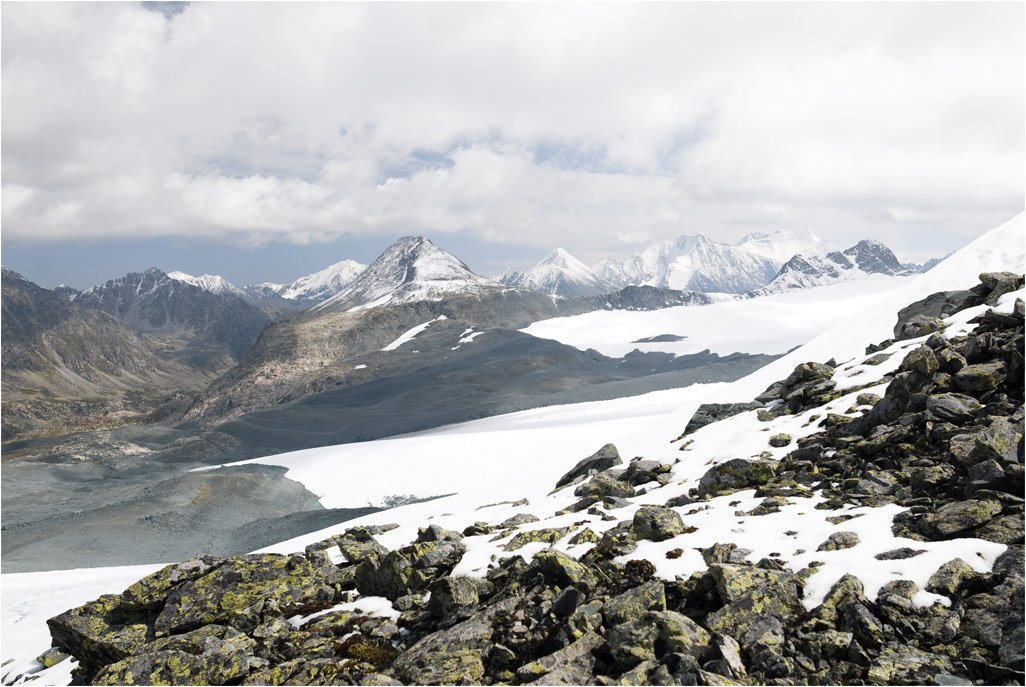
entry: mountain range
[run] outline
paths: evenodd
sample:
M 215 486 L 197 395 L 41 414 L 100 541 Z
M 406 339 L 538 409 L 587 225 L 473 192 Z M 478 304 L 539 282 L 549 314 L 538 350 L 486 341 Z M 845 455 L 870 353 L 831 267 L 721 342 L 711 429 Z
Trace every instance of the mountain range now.
M 402 237 L 372 263 L 373 272 L 361 280 L 369 266 L 347 259 L 285 284 L 270 282 L 238 286 L 219 275 L 194 276 L 175 270 L 167 276 L 220 295 L 235 295 L 263 310 L 272 320 L 288 312 L 314 307 L 362 307 L 391 294 L 386 302 L 404 302 L 505 287 L 535 291 L 559 298 L 570 298 L 610 294 L 631 285 L 690 292 L 745 294 L 771 293 L 858 278 L 871 274 L 909 274 L 927 271 L 939 262 L 938 258 L 919 265 L 901 263 L 881 242 L 864 241 L 843 252 L 832 251 L 829 245 L 809 230 L 749 234 L 734 244 L 715 241 L 701 234 L 689 234 L 655 244 L 623 259 L 606 259 L 590 267 L 563 248 L 557 248 L 531 268 L 523 270 L 508 269 L 492 280 L 475 274 L 466 264 L 422 237 Z M 419 274 L 403 272 L 403 253 L 418 249 L 418 242 L 425 242 L 433 258 L 421 257 Z M 868 255 L 874 250 L 888 254 L 876 265 L 866 257 L 849 265 L 848 254 L 864 243 L 875 248 L 858 248 L 858 253 Z M 787 266 L 797 255 L 802 259 Z
M 20 293 L 4 306 L 5 325 L 14 335 L 5 337 L 4 359 L 13 361 L 4 385 L 28 420 L 6 426 L 30 432 L 40 416 L 67 417 L 53 410 L 53 403 L 71 403 L 70 416 L 95 417 L 97 412 L 79 412 L 75 406 L 104 397 L 102 407 L 141 413 L 156 412 L 171 394 L 185 394 L 170 411 L 207 425 L 354 381 L 347 361 L 383 347 L 402 332 L 440 315 L 466 326 L 513 332 L 542 319 L 601 310 L 643 310 L 710 303 L 723 297 L 706 293 L 764 295 L 878 274 L 899 275 L 911 272 L 880 242 L 864 241 L 842 252 L 832 252 L 811 232 L 779 232 L 771 234 L 751 234 L 732 246 L 697 234 L 659 243 L 621 261 L 604 260 L 592 269 L 559 247 L 529 271 L 505 273 L 495 281 L 474 273 L 464 262 L 422 237 L 401 237 L 368 266 L 347 259 L 287 284 L 267 283 L 239 287 L 220 275 L 148 270 L 119 277 L 80 292 L 65 286 L 49 291 L 5 270 L 5 293 Z M 80 330 L 91 351 L 120 350 L 108 360 L 87 358 L 78 370 L 65 364 L 80 358 L 71 330 Z M 543 352 L 544 366 L 553 366 L 560 353 Z M 393 356 L 383 368 L 410 371 Z M 48 324 L 47 311 L 69 323 L 59 327 Z M 18 379 L 26 393 L 18 398 L 10 384 Z M 15 406 L 4 401 L 5 418 L 14 418 Z M 46 412 L 29 409 L 47 396 Z M 519 356 L 536 356 L 518 343 Z M 431 356 L 444 354 L 448 349 L 441 346 Z M 19 326 L 31 333 L 18 337 Z

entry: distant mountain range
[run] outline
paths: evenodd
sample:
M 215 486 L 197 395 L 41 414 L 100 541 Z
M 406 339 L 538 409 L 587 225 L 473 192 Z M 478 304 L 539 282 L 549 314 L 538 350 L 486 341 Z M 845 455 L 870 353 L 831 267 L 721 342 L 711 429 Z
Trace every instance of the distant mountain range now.
M 271 319 L 312 307 L 362 307 L 378 301 L 394 303 L 445 297 L 458 293 L 473 293 L 503 287 L 535 291 L 559 298 L 575 298 L 611 294 L 629 286 L 645 286 L 676 291 L 738 294 L 772 293 L 862 277 L 874 273 L 898 274 L 926 271 L 939 262 L 936 258 L 921 265 L 903 264 L 879 241 L 864 241 L 843 252 L 832 251 L 830 246 L 811 231 L 781 231 L 749 234 L 734 244 L 715 241 L 701 234 L 691 234 L 653 244 L 644 250 L 621 259 L 606 259 L 590 267 L 560 246 L 528 270 L 509 269 L 492 279 L 475 274 L 466 264 L 422 237 L 403 237 L 383 252 L 370 266 L 346 259 L 286 284 L 271 282 L 239 286 L 220 275 L 204 274 L 197 277 L 180 271 L 168 272 L 167 277 L 217 295 L 239 297 L 262 311 Z M 869 264 L 871 249 L 860 248 L 861 262 L 844 257 L 863 244 L 882 248 L 887 255 L 880 265 Z M 78 291 L 62 285 L 55 291 L 74 298 Z

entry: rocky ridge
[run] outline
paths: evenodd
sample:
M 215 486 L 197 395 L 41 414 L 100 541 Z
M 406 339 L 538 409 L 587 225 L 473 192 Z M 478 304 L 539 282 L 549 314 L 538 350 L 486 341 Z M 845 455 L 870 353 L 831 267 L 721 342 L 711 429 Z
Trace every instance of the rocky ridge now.
M 482 505 L 513 516 L 475 521 L 458 532 L 433 524 L 420 529 L 414 542 L 395 540 L 389 526 L 354 527 L 290 555 L 258 554 L 224 559 L 202 558 L 168 566 L 116 595 L 106 596 L 49 620 L 55 648 L 39 658 L 44 667 L 74 656 L 78 679 L 96 684 L 1023 684 L 1023 310 L 1021 276 L 992 272 L 971 293 L 984 302 L 954 310 L 938 323 L 898 321 L 895 340 L 875 346 L 860 361 L 805 363 L 750 403 L 702 408 L 680 438 L 681 459 L 675 465 L 637 458 L 625 464 L 611 445 L 570 469 L 547 499 L 560 508 L 548 518 L 516 511 L 528 502 Z M 754 557 L 749 549 L 768 529 L 744 536 L 743 522 L 801 529 L 814 519 L 825 523 L 814 550 Z M 768 431 L 738 438 L 735 456 L 706 468 L 698 480 L 678 480 L 690 454 L 717 432 L 756 421 Z M 844 565 L 852 551 L 866 550 L 869 522 L 886 550 Z M 734 530 L 715 530 L 728 507 L 737 507 Z M 799 532 L 781 532 L 773 542 L 782 549 Z M 666 574 L 687 561 L 691 573 Z M 750 458 L 744 453 L 761 442 L 763 450 Z

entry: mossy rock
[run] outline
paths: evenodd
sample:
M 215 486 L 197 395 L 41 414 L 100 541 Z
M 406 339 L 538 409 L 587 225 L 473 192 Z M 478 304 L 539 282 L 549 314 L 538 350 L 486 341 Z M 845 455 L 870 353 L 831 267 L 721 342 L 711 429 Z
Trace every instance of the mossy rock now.
M 509 551 L 515 551 L 530 543 L 555 543 L 564 537 L 569 531 L 568 527 L 562 528 L 546 528 L 519 532 L 504 546 L 504 550 Z
M 252 554 L 229 559 L 211 573 L 178 587 L 171 593 L 167 603 L 153 623 L 157 636 L 183 632 L 206 624 L 225 623 L 245 630 L 257 626 L 259 619 L 259 610 L 269 603 L 274 603 L 283 615 L 306 614 L 331 606 L 341 590 L 338 580 L 338 569 L 328 563 L 315 564 L 302 555 Z

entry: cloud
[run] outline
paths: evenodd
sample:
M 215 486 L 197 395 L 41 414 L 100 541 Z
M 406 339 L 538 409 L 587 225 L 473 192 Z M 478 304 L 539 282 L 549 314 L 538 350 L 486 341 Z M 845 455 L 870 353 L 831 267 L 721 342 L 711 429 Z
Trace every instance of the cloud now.
M 276 241 L 307 243 L 351 235 L 418 231 L 468 233 L 482 240 L 547 248 L 560 243 L 596 259 L 625 244 L 700 230 L 730 241 L 751 230 L 810 228 L 838 243 L 868 235 L 903 244 L 914 254 L 930 236 L 969 236 L 1001 221 L 1024 206 L 1024 7 L 1016 3 L 798 4 L 755 3 L 540 5 L 494 4 L 238 4 L 17 3 L 3 8 L 3 238 L 21 242 L 121 236 L 202 236 L 249 244 Z

